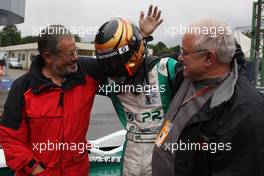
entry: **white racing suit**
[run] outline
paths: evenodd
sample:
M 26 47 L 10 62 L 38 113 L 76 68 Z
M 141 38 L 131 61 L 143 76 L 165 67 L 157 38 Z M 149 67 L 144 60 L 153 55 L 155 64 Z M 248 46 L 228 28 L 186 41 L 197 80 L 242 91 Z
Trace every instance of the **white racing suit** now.
M 125 176 L 137 176 L 152 175 L 151 168 L 151 163 L 154 141 L 167 111 L 174 94 L 172 86 L 172 82 L 175 76 L 175 66 L 177 61 L 171 58 L 162 58 L 156 62 L 152 68 L 148 70 L 148 75 L 149 87 L 143 84 L 141 93 L 136 95 L 128 91 L 128 92 L 117 94 L 111 92 L 110 97 L 113 103 L 115 109 L 123 126 L 127 129 L 126 141 L 124 145 L 123 156 L 123 165 L 122 174 Z

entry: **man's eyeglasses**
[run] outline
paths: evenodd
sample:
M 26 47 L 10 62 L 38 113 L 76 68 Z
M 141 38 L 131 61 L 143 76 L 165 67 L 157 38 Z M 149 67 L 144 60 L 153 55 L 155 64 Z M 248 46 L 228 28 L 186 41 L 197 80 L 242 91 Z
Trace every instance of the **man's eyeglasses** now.
M 77 46 L 76 48 L 71 50 L 66 53 L 61 53 L 63 54 L 57 53 L 54 54 L 62 56 L 67 57 L 74 57 L 76 55 L 77 56 L 79 52 L 79 48 Z
M 180 50 L 180 56 L 185 56 L 193 54 L 203 53 L 210 52 L 208 50 L 204 49 L 199 50 L 191 52 L 186 52 L 185 50 L 181 49 Z

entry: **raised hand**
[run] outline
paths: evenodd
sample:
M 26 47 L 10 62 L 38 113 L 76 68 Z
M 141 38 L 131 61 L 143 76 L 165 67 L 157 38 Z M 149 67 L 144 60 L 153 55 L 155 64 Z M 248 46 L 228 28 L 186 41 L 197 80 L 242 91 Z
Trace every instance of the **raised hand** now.
M 163 19 L 160 19 L 161 13 L 161 12 L 156 5 L 154 8 L 154 12 L 153 9 L 153 5 L 150 5 L 148 11 L 148 13 L 146 17 L 145 18 L 144 13 L 142 10 L 140 14 L 139 25 L 142 36 L 145 37 L 151 35 L 156 28 L 163 22 Z

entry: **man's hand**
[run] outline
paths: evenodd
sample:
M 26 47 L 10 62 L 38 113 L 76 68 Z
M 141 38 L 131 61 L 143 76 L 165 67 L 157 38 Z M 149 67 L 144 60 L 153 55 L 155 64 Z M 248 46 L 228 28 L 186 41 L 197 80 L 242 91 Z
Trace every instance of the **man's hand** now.
M 163 21 L 163 19 L 160 19 L 161 13 L 161 12 L 156 5 L 154 8 L 154 12 L 153 10 L 153 6 L 151 5 L 150 4 L 148 11 L 148 13 L 145 19 L 144 14 L 143 10 L 142 12 L 141 10 L 139 24 L 141 33 L 143 37 L 145 37 L 150 36 L 153 32 Z
M 33 176 L 38 174 L 44 171 L 44 169 L 39 165 L 37 165 L 33 170 L 31 174 L 32 176 L 33 174 Z

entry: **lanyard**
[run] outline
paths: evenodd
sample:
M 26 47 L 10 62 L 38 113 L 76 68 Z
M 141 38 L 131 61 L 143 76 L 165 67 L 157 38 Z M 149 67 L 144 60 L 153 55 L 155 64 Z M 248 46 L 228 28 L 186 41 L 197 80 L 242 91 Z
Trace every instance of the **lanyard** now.
M 183 101 L 177 110 L 176 114 L 175 115 L 171 121 L 169 120 L 167 120 L 159 133 L 155 142 L 155 143 L 158 148 L 162 145 L 169 134 L 170 131 L 173 125 L 173 123 L 171 123 L 176 117 L 177 114 L 180 108 L 190 101 L 200 96 L 202 96 L 204 95 L 215 88 L 215 86 L 214 85 L 210 85 L 197 91 L 194 94 L 184 101 Z
M 171 121 L 175 121 L 173 120 L 175 119 L 177 114 L 181 107 L 182 107 L 188 103 L 190 101 L 196 98 L 204 95 L 209 92 L 215 88 L 215 85 L 210 85 L 208 86 L 203 88 L 197 91 L 192 95 L 184 101 L 183 101 L 177 110 L 174 117 L 173 117 Z
M 200 96 L 203 96 L 204 95 L 215 88 L 215 86 L 211 85 L 208 86 L 203 88 L 197 91 L 191 96 L 184 101 L 182 103 L 180 106 L 181 107 L 188 103 L 190 101 Z

